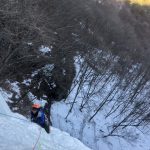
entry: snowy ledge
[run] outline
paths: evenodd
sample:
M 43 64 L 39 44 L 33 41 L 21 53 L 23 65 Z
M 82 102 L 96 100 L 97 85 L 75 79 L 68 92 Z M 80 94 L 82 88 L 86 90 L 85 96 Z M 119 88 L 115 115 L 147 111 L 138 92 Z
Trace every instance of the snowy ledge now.
M 34 147 L 36 143 L 39 136 L 40 135 L 39 141 L 38 142 L 35 148 L 35 150 L 40 150 L 38 149 L 45 150 L 91 150 L 85 146 L 78 140 L 72 137 L 68 134 L 57 129 L 53 128 L 51 128 L 51 133 L 47 134 L 44 129 L 43 129 L 37 125 L 31 122 L 22 116 L 21 115 L 12 113 L 6 103 L 5 99 L 0 92 L 0 114 L 4 114 L 9 115 L 9 116 L 7 116 L 0 115 L 0 150 L 32 150 Z M 11 116 L 16 117 L 23 119 L 24 120 L 15 119 L 17 118 L 13 118 L 9 117 L 10 116 Z

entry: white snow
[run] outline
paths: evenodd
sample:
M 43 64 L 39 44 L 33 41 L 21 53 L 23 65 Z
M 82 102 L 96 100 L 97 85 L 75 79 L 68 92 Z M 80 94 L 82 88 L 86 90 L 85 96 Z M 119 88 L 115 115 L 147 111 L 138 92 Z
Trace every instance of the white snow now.
M 31 79 L 25 79 L 22 83 L 26 85 L 26 86 L 30 86 L 31 82 Z
M 126 138 L 121 138 L 116 136 L 112 137 L 103 138 L 103 135 L 105 135 L 105 130 L 107 130 L 107 123 L 104 117 L 104 113 L 100 114 L 96 117 L 100 120 L 98 121 L 93 120 L 90 124 L 87 120 L 88 115 L 90 115 L 90 113 L 81 113 L 78 108 L 79 107 L 75 106 L 72 112 L 69 116 L 66 123 L 65 118 L 68 112 L 69 108 L 64 102 L 58 102 L 53 105 L 52 110 L 52 122 L 54 126 L 60 129 L 69 133 L 74 137 L 78 138 L 79 139 L 86 145 L 87 145 L 94 150 L 150 150 L 150 135 L 146 134 L 144 134 L 135 128 L 131 128 L 128 132 L 126 136 Z
M 7 104 L 6 103 L 6 102 L 3 96 L 2 95 L 1 93 L 0 96 L 0 113 L 8 114 L 12 113 L 11 112 Z M 1 91 L 0 90 L 0 92 L 1 92 Z
M 147 133 L 150 133 L 146 128 L 145 132 L 148 134 L 144 134 L 139 130 L 135 128 L 128 128 L 128 130 L 125 129 L 122 133 L 118 133 L 125 137 L 123 138 L 116 136 L 104 138 L 102 137 L 109 132 L 110 128 L 116 120 L 112 117 L 105 118 L 107 112 L 112 108 L 110 103 L 99 112 L 91 122 L 88 122 L 89 117 L 94 113 L 93 108 L 96 104 L 97 107 L 102 99 L 103 100 L 110 91 L 117 81 L 117 77 L 113 76 L 112 78 L 106 85 L 101 92 L 91 98 L 91 100 L 88 105 L 85 105 L 83 112 L 79 111 L 82 98 L 86 94 L 89 84 L 85 83 L 82 90 L 79 93 L 72 111 L 69 115 L 66 122 L 65 116 L 66 117 L 76 93 L 78 87 L 78 83 L 80 74 L 80 67 L 84 60 L 79 57 L 75 57 L 76 66 L 77 74 L 76 80 L 74 80 L 72 87 L 72 91 L 68 97 L 67 101 L 54 103 L 52 106 L 52 120 L 53 126 L 62 130 L 66 132 L 70 133 L 70 135 L 82 141 L 86 145 L 95 150 L 150 150 L 150 135 Z M 18 146 L 21 147 L 14 147 L 21 150 L 24 148 L 22 145 L 26 145 L 25 149 L 32 149 L 33 146 L 40 131 L 40 128 L 32 123 L 27 122 L 23 122 L 15 119 L 7 119 L 3 117 L 0 117 L 0 126 L 5 126 L 10 130 L 17 130 L 12 126 L 16 126 L 18 128 L 17 131 L 10 132 L 10 139 L 15 137 L 11 135 L 18 133 L 20 133 L 16 135 L 20 138 L 15 142 L 17 146 L 19 142 L 23 144 Z M 79 143 L 79 147 L 75 147 L 76 144 L 69 144 L 72 143 L 77 143 L 75 142 L 70 142 L 70 137 L 74 141 L 69 135 L 60 131 L 56 129 L 52 128 L 52 131 L 49 137 L 43 129 L 40 141 L 38 144 L 37 149 L 48 150 L 50 149 L 55 150 L 68 150 L 77 150 L 79 149 L 84 150 L 84 148 L 81 148 Z M 11 113 L 6 103 L 0 101 L 0 106 L 6 106 L 0 110 L 0 112 L 7 112 Z M 48 69 L 52 70 L 54 66 L 52 65 L 48 65 L 42 68 L 46 72 L 44 72 L 47 76 L 51 76 L 47 70 Z M 2 136 L 8 133 L 3 133 L 3 127 L 0 131 L 0 150 L 3 142 L 6 147 L 6 144 L 4 140 L 1 142 Z M 114 90 L 112 96 L 110 96 L 110 100 L 115 94 L 115 101 L 111 101 L 113 102 L 117 101 L 117 96 L 121 93 L 121 89 L 117 94 Z M 18 83 L 13 84 L 15 92 L 20 92 L 19 88 L 15 85 Z M 150 87 L 150 81 L 145 85 L 145 89 Z M 31 100 L 35 97 L 30 93 L 28 95 Z M 24 136 L 27 142 L 29 138 L 29 142 L 27 143 L 23 140 L 20 139 Z M 129 71 L 131 72 L 138 67 L 136 65 Z M 17 116 L 18 116 L 24 119 L 27 119 L 18 114 L 11 114 Z M 105 79 L 104 77 L 102 81 L 101 79 L 101 84 L 105 84 Z M 44 106 L 44 101 L 39 100 L 40 104 Z M 110 74 L 106 72 L 107 75 L 105 75 L 106 79 Z M 130 93 L 130 89 L 128 89 L 126 94 Z M 55 148 L 53 148 L 54 144 L 52 143 L 56 143 Z M 136 97 L 141 99 L 140 95 Z M 62 143 L 62 138 L 65 143 L 66 144 Z M 38 102 L 38 99 L 33 102 Z M 143 92 L 144 96 L 147 94 Z M 0 99 L 6 99 L 1 97 L 0 97 Z M 10 126 L 6 124 L 13 124 Z M 6 148 L 1 150 L 7 150 Z M 10 140 L 9 142 L 13 145 Z M 56 136 L 57 132 L 59 134 Z M 32 137 L 30 140 L 30 135 Z M 4 137 L 5 141 L 7 139 Z M 101 85 L 98 87 L 101 88 Z M 90 76 L 86 78 L 90 78 Z M 96 89 L 97 91 L 100 89 Z M 21 131 L 25 129 L 25 131 Z M 69 145 L 73 145 L 72 147 Z
M 57 129 L 53 128 L 51 128 L 51 133 L 47 134 L 44 129 L 43 129 L 37 125 L 31 122 L 21 115 L 12 113 L 7 105 L 4 97 L 3 97 L 0 92 L 0 114 L 1 112 L 0 116 L 0 150 L 47 150 L 91 150 L 85 146 L 78 140 L 74 138 L 73 138 L 68 134 Z M 38 142 L 35 148 L 34 147 L 38 139 L 39 135 L 40 135 L 39 141 Z M 11 116 L 16 117 L 20 118 L 21 119 L 13 118 L 9 117 Z M 5 114 L 9 116 L 6 116 L 1 114 Z M 22 119 L 24 120 L 19 120 Z
M 18 94 L 19 97 L 20 95 L 20 89 L 18 85 L 20 83 L 16 81 L 16 82 L 11 83 L 12 89 L 14 91 Z
M 39 50 L 41 52 L 43 52 L 41 53 L 45 55 L 47 53 L 51 52 L 51 48 L 53 47 L 50 48 L 46 46 L 42 45 Z
M 34 44 L 32 42 L 28 42 L 27 45 L 32 46 Z
M 88 121 L 90 116 L 95 112 L 93 110 L 94 106 L 98 106 L 101 101 L 101 100 L 106 99 L 105 98 L 117 81 L 117 77 L 114 76 L 108 83 L 104 89 L 95 96 L 93 96 L 89 102 L 85 107 L 82 112 L 79 110 L 82 99 L 88 88 L 89 84 L 87 83 L 83 84 L 83 88 L 79 93 L 75 102 L 75 104 L 71 112 L 66 120 L 67 115 L 71 105 L 75 97 L 75 96 L 78 86 L 79 85 L 75 83 L 79 80 L 77 76 L 75 81 L 74 81 L 72 86 L 73 90 L 72 91 L 65 102 L 58 102 L 53 104 L 51 113 L 52 115 L 52 120 L 53 126 L 58 128 L 69 133 L 74 137 L 78 138 L 79 139 L 86 145 L 95 150 L 150 150 L 150 136 L 147 131 L 147 130 L 144 131 L 148 133 L 144 135 L 141 131 L 136 128 L 129 127 L 128 130 L 124 128 L 123 132 L 118 133 L 125 137 L 124 138 L 118 137 L 120 136 L 115 136 L 104 138 L 103 136 L 108 134 L 109 130 L 109 125 L 111 128 L 114 123 L 115 123 L 116 119 L 114 119 L 115 113 L 111 117 L 105 118 L 105 117 L 107 113 L 111 108 L 111 104 L 108 103 L 94 118 L 91 122 Z M 80 76 L 79 70 L 83 60 L 75 58 L 76 60 L 76 65 L 77 75 Z M 117 101 L 117 97 L 120 93 L 116 93 L 116 91 L 113 91 L 115 97 L 113 102 Z M 105 79 L 101 81 L 102 86 L 104 83 L 105 85 Z M 123 119 L 121 118 L 117 118 L 121 120 Z M 101 85 L 98 87 L 101 88 Z M 111 100 L 112 96 L 110 96 Z

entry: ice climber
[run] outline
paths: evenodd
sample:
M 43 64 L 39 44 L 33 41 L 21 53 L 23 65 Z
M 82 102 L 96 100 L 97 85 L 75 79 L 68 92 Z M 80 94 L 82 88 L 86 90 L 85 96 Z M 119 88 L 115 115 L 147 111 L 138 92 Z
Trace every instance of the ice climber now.
M 45 114 L 44 111 L 44 110 L 41 106 L 40 104 L 34 104 L 32 105 L 31 116 L 31 121 L 38 124 L 39 125 L 45 129 L 48 134 L 50 131 L 49 127 L 49 123 L 48 119 Z

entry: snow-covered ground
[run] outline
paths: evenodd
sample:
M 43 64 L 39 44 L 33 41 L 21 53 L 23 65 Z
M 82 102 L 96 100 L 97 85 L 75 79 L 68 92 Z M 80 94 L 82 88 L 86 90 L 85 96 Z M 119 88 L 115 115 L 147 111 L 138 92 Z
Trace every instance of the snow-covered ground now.
M 150 150 L 150 135 L 148 134 L 148 130 L 145 129 L 145 132 L 147 132 L 147 134 L 143 134 L 139 129 L 132 127 L 128 128 L 116 133 L 115 134 L 114 136 L 107 137 L 103 137 L 108 134 L 111 129 L 112 125 L 118 120 L 114 119 L 115 114 L 107 118 L 105 118 L 106 114 L 108 113 L 111 108 L 111 103 L 106 103 L 105 107 L 101 109 L 97 115 L 89 122 L 90 115 L 91 117 L 94 112 L 93 110 L 94 106 L 98 106 L 101 100 L 105 99 L 117 80 L 118 79 L 114 77 L 111 81 L 109 81 L 107 85 L 100 94 L 96 96 L 91 98 L 92 100 L 89 101 L 82 111 L 81 113 L 80 108 L 80 106 L 82 102 L 82 98 L 85 91 L 86 92 L 88 88 L 87 89 L 88 83 L 84 85 L 83 86 L 83 90 L 80 91 L 75 101 L 75 103 L 71 113 L 68 115 L 71 106 L 73 101 L 76 96 L 76 92 L 78 87 L 78 83 L 77 86 L 72 85 L 74 88 L 70 94 L 65 102 L 57 102 L 52 105 L 52 110 L 51 112 L 52 116 L 52 120 L 53 126 L 58 128 L 71 134 L 71 136 L 75 137 L 79 139 L 86 145 L 95 150 Z M 117 96 L 119 92 L 114 91 L 110 99 L 115 95 L 116 97 L 115 101 L 117 101 Z M 77 70 L 77 74 L 80 67 L 79 65 L 76 65 Z M 122 120 L 121 116 L 120 118 L 116 118 Z M 68 116 L 66 120 L 66 118 L 67 114 Z M 112 103 L 114 102 L 113 100 Z
M 6 103 L 6 100 L 0 92 L 0 150 L 91 150 L 85 146 L 78 140 L 74 138 L 73 138 L 68 134 L 57 129 L 53 128 L 51 128 L 51 133 L 47 134 L 44 129 L 40 128 L 39 126 L 33 123 L 32 123 L 24 117 L 18 114 L 12 113 Z M 9 116 L 4 116 L 7 115 Z M 12 116 L 14 117 L 9 117 Z M 16 119 L 19 118 L 21 119 Z M 19 120 L 22 119 L 24 120 Z M 37 141 L 37 146 L 36 144 Z
M 53 126 L 67 132 L 72 136 L 78 139 L 88 146 L 94 150 L 146 150 L 150 150 L 150 135 L 148 135 L 149 131 L 146 129 L 147 134 L 143 134 L 141 131 L 136 128 L 132 128 L 125 129 L 120 132 L 117 131 L 115 134 L 120 136 L 113 136 L 105 138 L 103 136 L 107 135 L 112 129 L 114 123 L 118 121 L 118 119 L 122 119 L 121 117 L 114 120 L 116 114 L 115 113 L 109 117 L 106 118 L 106 114 L 109 112 L 112 107 L 113 103 L 119 100 L 119 94 L 123 93 L 122 101 L 126 101 L 127 94 L 125 98 L 125 93 L 130 94 L 130 89 L 127 89 L 126 93 L 122 92 L 120 88 L 118 91 L 117 87 L 113 92 L 112 89 L 118 81 L 117 76 L 112 76 L 112 77 L 107 84 L 105 80 L 109 75 L 105 75 L 101 81 L 101 85 L 99 85 L 97 91 L 102 87 L 102 85 L 106 83 L 105 87 L 96 95 L 92 96 L 81 112 L 80 110 L 80 106 L 82 102 L 82 98 L 88 90 L 89 86 L 90 86 L 88 82 L 84 84 L 82 90 L 79 92 L 77 98 L 76 93 L 78 89 L 78 84 L 80 73 L 78 73 L 81 68 L 79 67 L 82 65 L 83 59 L 76 57 L 76 64 L 75 62 L 77 72 L 77 76 L 75 80 L 72 85 L 72 91 L 65 102 L 62 99 L 62 102 L 57 102 L 52 105 L 52 109 L 51 113 L 52 121 Z M 108 102 L 90 122 L 88 118 L 94 114 L 95 106 L 97 107 L 100 103 L 102 101 L 106 98 L 109 92 L 113 93 L 108 97 Z M 66 121 L 66 117 L 70 108 L 75 97 L 75 104 L 72 110 L 72 113 L 69 114 Z M 19 96 L 19 87 L 16 86 L 16 83 L 11 84 L 13 88 Z M 30 99 L 33 99 L 35 96 L 31 93 L 28 95 Z M 46 72 L 46 68 L 52 69 L 54 65 L 44 67 Z M 110 104 L 109 99 L 115 99 Z M 132 87 L 132 82 L 128 88 Z M 146 85 L 150 88 L 150 83 Z M 91 91 L 95 87 L 90 87 Z M 38 134 L 39 130 L 38 128 L 36 134 Z M 133 66 L 136 70 L 137 66 Z M 90 75 L 86 78 L 90 79 Z M 136 97 L 140 99 L 140 95 Z M 92 73 L 90 69 L 89 72 Z M 52 131 L 54 130 L 56 129 L 52 129 Z M 133 69 L 130 70 L 133 71 Z M 44 73 L 50 73 L 49 72 Z M 79 59 L 79 64 L 78 62 Z M 145 94 L 147 93 L 142 93 Z
M 69 117 L 68 116 L 67 123 L 65 118 L 68 112 L 69 108 L 64 102 L 58 103 L 58 102 L 53 105 L 52 114 L 52 120 L 53 126 L 57 127 L 58 128 L 71 134 L 71 136 L 75 137 L 82 141 L 85 145 L 87 145 L 93 149 L 96 150 L 150 150 L 150 135 L 143 134 L 143 133 L 135 128 L 131 128 L 127 133 L 126 137 L 122 138 L 118 136 L 112 136 L 105 138 L 103 138 L 107 126 L 106 121 L 103 115 L 105 115 L 103 113 L 96 118 L 100 120 L 98 121 L 94 121 L 89 123 L 87 120 L 87 116 L 88 117 L 86 113 L 82 113 L 79 111 L 79 107 L 75 106 L 72 112 Z

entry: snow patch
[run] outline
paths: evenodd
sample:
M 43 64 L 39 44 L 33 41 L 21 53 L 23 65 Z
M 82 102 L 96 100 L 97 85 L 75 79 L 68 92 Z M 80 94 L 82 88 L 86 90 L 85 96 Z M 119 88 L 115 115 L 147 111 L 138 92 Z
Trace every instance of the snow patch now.
M 39 49 L 40 52 L 45 55 L 46 54 L 51 52 L 52 51 L 52 47 L 49 48 L 49 47 L 42 45 Z

